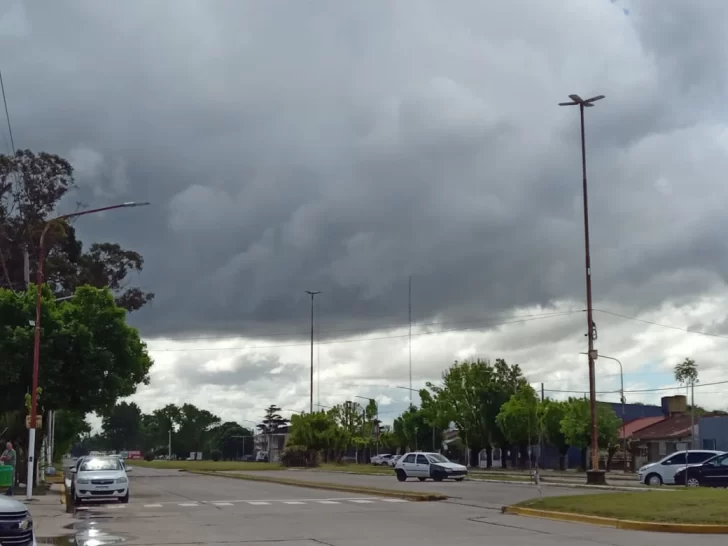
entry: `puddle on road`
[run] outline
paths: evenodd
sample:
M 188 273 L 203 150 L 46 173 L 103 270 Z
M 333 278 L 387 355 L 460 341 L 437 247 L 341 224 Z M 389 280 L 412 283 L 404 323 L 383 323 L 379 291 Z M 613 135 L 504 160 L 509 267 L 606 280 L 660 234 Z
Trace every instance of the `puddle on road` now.
M 58 546 L 109 546 L 123 543 L 131 537 L 108 533 L 98 528 L 97 523 L 92 521 L 85 521 L 68 525 L 67 528 L 74 530 L 75 533 L 60 536 L 37 538 L 37 544 L 48 544 Z

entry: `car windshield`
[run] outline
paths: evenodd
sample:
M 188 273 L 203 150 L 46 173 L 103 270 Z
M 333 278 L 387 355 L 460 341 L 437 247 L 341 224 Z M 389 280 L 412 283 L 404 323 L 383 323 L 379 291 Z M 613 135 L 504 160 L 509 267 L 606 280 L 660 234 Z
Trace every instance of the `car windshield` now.
M 116 458 L 106 458 L 104 459 L 91 459 L 83 461 L 80 470 L 81 472 L 88 471 L 106 471 L 121 470 L 121 466 L 120 461 Z
M 435 463 L 448 463 L 450 462 L 447 458 L 440 454 L 432 454 L 428 455 L 430 462 Z

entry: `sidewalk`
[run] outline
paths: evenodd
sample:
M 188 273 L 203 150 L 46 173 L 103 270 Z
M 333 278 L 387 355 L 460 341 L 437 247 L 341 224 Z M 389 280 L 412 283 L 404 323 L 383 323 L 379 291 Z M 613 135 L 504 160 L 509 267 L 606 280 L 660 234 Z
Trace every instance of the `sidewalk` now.
M 55 537 L 73 534 L 73 531 L 67 527 L 75 521 L 72 514 L 66 513 L 66 507 L 63 501 L 63 484 L 53 484 L 47 494 L 35 496 L 32 501 L 26 501 L 24 497 L 18 496 L 13 498 L 25 504 L 33 517 L 36 538 Z

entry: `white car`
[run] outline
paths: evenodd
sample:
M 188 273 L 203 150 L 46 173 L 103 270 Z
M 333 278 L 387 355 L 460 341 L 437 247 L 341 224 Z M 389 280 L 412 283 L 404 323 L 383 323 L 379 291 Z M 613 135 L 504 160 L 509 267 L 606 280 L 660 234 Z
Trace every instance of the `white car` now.
M 394 468 L 397 462 L 401 457 L 401 455 L 394 455 L 385 463 L 390 467 Z
M 642 466 L 638 471 L 638 478 L 640 483 L 653 486 L 666 485 L 671 485 L 675 484 L 674 475 L 680 470 L 688 466 L 698 465 L 715 456 L 724 453 L 720 451 L 708 450 L 692 450 L 688 451 L 680 451 L 670 454 L 659 461 Z
M 457 481 L 462 481 L 467 477 L 468 469 L 464 466 L 450 461 L 445 457 L 439 453 L 427 452 L 411 452 L 403 455 L 394 466 L 396 475 L 399 481 L 404 481 L 409 477 L 417 478 L 421 481 L 431 478 L 435 481 L 441 481 L 444 479 L 453 479 Z
M 393 456 L 390 454 L 379 454 L 371 457 L 371 464 L 375 466 L 381 466 L 388 465 L 389 461 Z
M 118 457 L 86 457 L 79 465 L 71 470 L 73 475 L 72 484 L 72 497 L 75 505 L 80 505 L 83 500 L 117 500 L 122 503 L 127 503 L 129 499 L 129 482 L 127 474 L 132 469 L 123 465 Z
M 7 496 L 0 495 L 0 544 L 5 545 L 19 545 L 36 546 L 36 542 L 34 531 L 33 520 L 25 505 Z

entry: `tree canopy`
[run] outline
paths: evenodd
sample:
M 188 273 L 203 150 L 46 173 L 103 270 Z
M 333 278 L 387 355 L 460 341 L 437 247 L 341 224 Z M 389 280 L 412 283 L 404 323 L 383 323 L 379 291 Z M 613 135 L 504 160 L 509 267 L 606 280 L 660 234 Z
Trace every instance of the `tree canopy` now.
M 136 329 L 126 325 L 126 311 L 117 306 L 110 290 L 84 286 L 76 289 L 73 299 L 58 302 L 48 287 L 43 287 L 42 330 L 40 353 L 39 385 L 44 391 L 39 403 L 46 409 L 62 409 L 84 414 L 95 411 L 103 413 L 114 406 L 118 399 L 133 394 L 139 384 L 147 383 L 152 362 Z M 3 372 L 0 376 L 0 409 L 13 412 L 23 408 L 24 400 L 32 385 L 32 370 L 35 309 L 35 286 L 19 293 L 0 288 L 0 350 Z
M 35 279 L 38 260 L 39 240 L 45 224 L 55 213 L 61 200 L 74 188 L 73 169 L 69 162 L 54 154 L 42 153 L 36 154 L 29 150 L 19 150 L 13 155 L 0 155 L 0 287 L 18 291 L 26 290 L 24 252 L 28 253 L 30 279 Z M 129 284 L 130 275 L 142 270 L 144 259 L 139 253 L 124 249 L 115 243 L 94 243 L 84 252 L 81 242 L 77 240 L 73 224 L 60 222 L 47 232 L 45 241 L 46 259 L 44 270 L 46 282 L 56 297 L 72 295 L 79 286 L 88 285 L 100 288 L 109 288 L 114 294 L 118 305 L 129 311 L 138 310 L 155 296 Z M 85 207 L 78 203 L 79 211 Z

